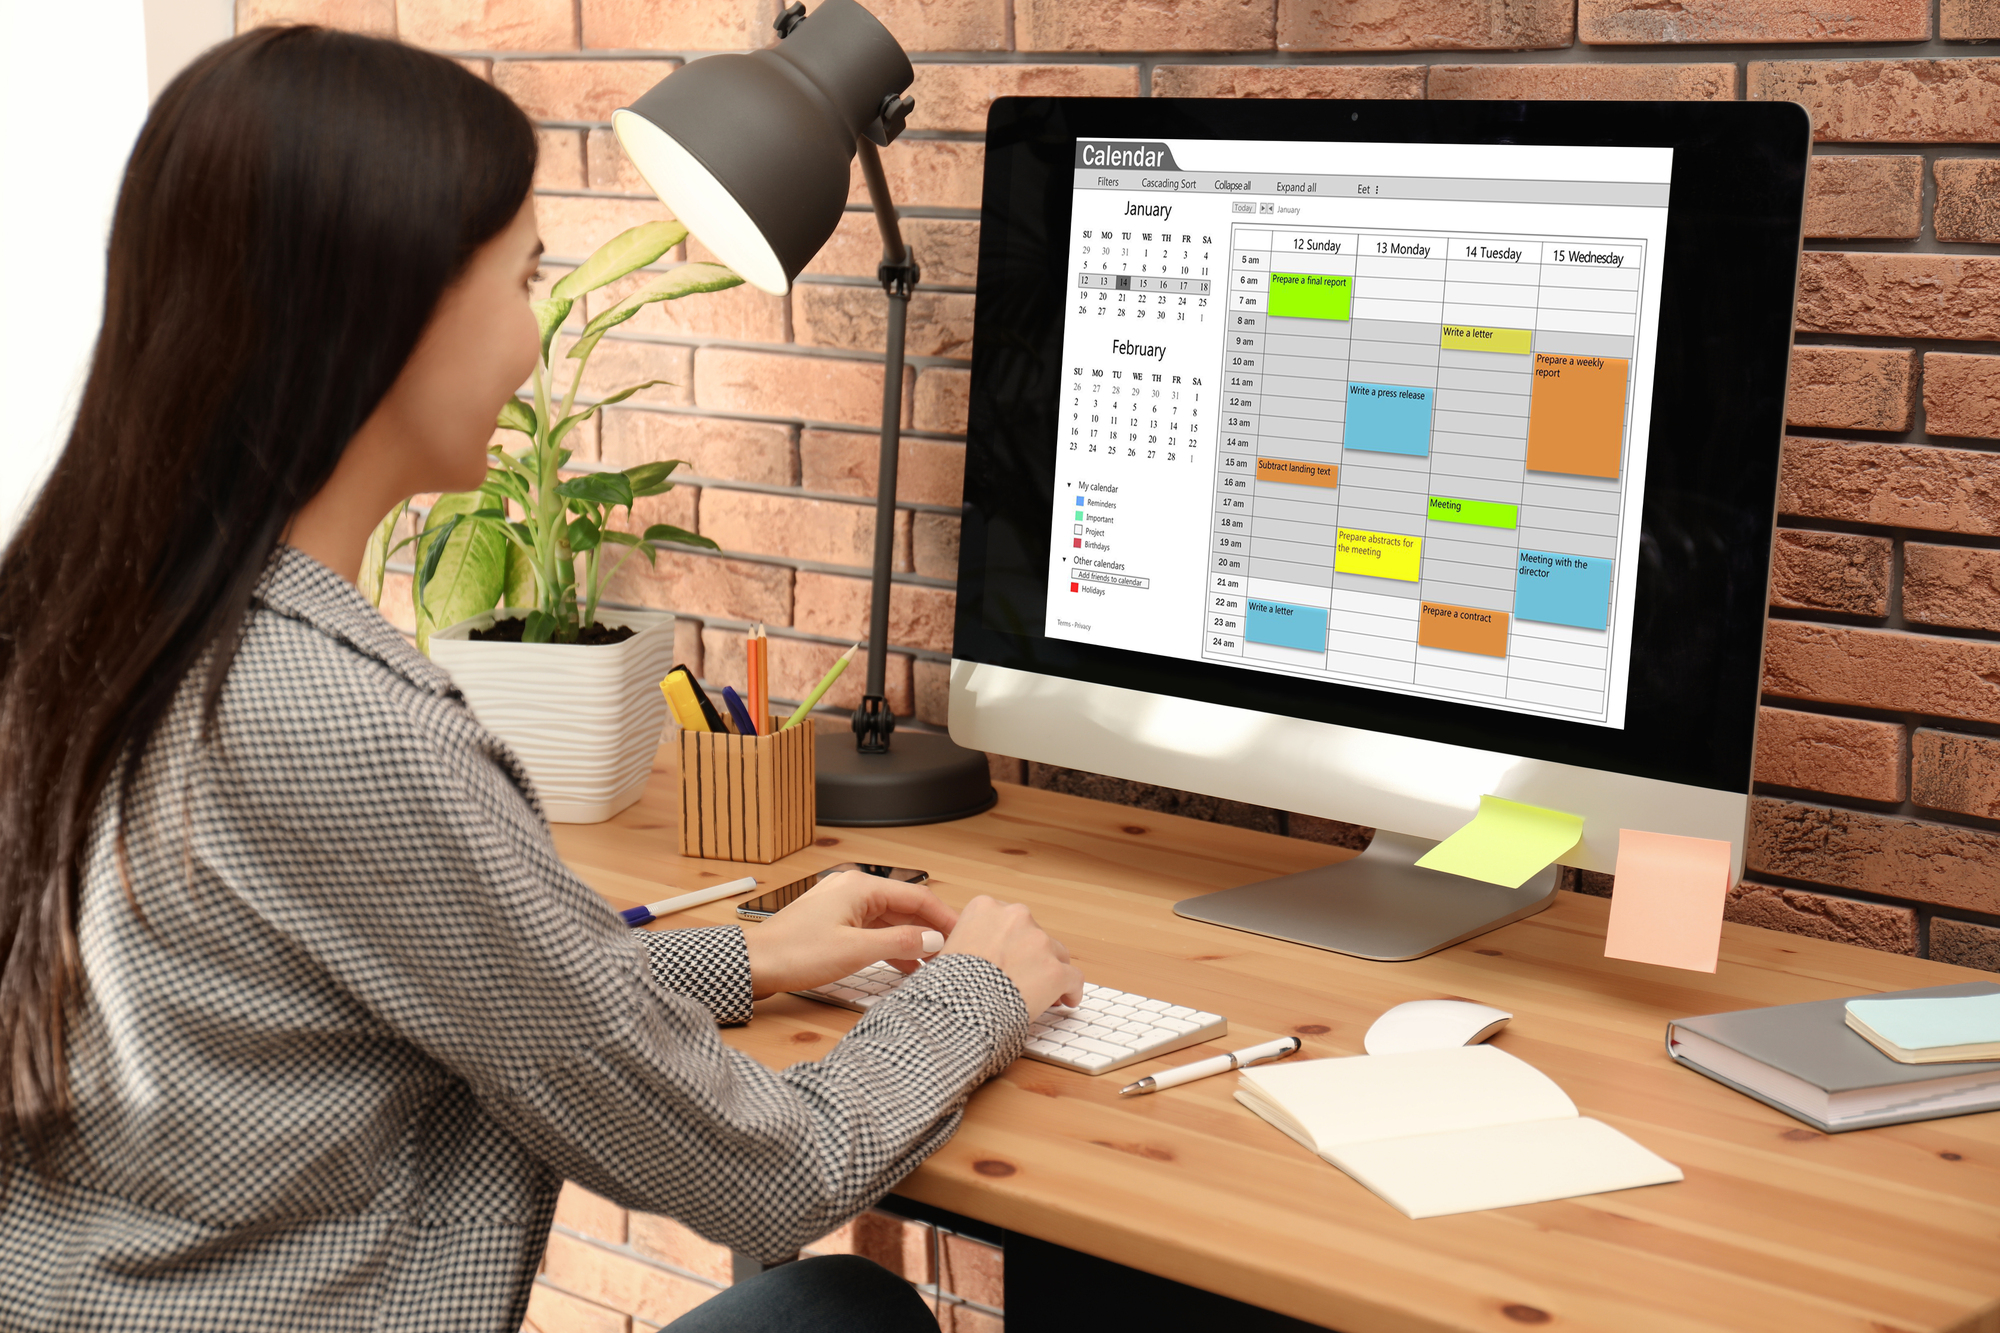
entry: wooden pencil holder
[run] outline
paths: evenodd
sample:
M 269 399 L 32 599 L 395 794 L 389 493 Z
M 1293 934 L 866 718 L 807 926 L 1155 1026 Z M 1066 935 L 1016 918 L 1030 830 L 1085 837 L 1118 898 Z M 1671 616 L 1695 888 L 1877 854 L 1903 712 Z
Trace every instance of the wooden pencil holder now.
M 815 734 L 810 722 L 771 734 L 767 720 L 767 735 L 753 736 L 682 730 L 679 739 L 682 802 L 681 847 L 684 856 L 767 864 L 806 847 L 813 839 L 816 819 Z

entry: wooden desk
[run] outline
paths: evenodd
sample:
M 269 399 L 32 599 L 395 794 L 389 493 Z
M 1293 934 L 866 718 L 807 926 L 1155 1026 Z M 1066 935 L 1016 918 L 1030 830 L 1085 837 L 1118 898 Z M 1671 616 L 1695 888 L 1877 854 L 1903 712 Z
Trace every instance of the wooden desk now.
M 1342 859 L 1333 848 L 1007 785 L 994 811 L 960 823 L 888 830 L 822 829 L 818 845 L 756 873 L 774 885 L 844 859 L 922 867 L 949 903 L 984 892 L 1026 902 L 1093 980 L 1227 1014 L 1234 1046 L 1297 1032 L 1308 1056 L 1356 1055 L 1372 1017 L 1404 999 L 1456 995 L 1504 1006 L 1517 1016 L 1495 1043 L 1549 1073 L 1581 1107 L 1683 1167 L 1684 1183 L 1414 1223 L 1238 1106 L 1228 1077 L 1126 1102 L 1116 1088 L 1150 1069 L 1226 1049 L 1215 1045 L 1095 1079 L 1024 1059 L 978 1093 L 956 1138 L 897 1188 L 900 1195 L 1350 1333 L 1548 1328 L 1630 1333 L 1705 1330 L 2000 1333 L 2000 1112 L 1826 1136 L 1667 1060 L 1663 1025 L 1677 1016 L 1983 978 L 1982 973 L 1747 927 L 1724 926 L 1723 961 L 1714 977 L 1604 959 L 1606 901 L 1564 893 L 1550 911 L 1414 963 L 1377 964 L 1184 920 L 1170 910 L 1179 898 Z M 576 870 L 619 908 L 744 873 L 737 865 L 680 858 L 668 755 L 644 800 L 606 825 L 557 827 L 557 843 Z M 792 997 L 778 997 L 727 1039 L 775 1067 L 823 1052 L 856 1016 Z M 733 921 L 726 902 L 676 917 L 676 926 Z

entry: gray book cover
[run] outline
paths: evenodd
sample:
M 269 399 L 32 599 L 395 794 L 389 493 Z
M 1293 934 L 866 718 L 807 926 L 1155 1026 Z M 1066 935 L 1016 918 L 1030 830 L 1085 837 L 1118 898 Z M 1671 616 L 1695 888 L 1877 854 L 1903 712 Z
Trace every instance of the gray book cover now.
M 1991 1061 L 1926 1064 L 1901 1064 L 1875 1048 L 1844 1023 L 1845 1005 L 1849 999 L 1959 998 L 2000 992 L 2000 983 L 1971 982 L 1899 992 L 1847 997 L 1693 1017 L 1674 1021 L 1668 1028 L 1668 1052 L 1676 1061 L 1827 1132 L 1936 1117 L 1941 1114 L 1965 1114 L 2000 1106 L 2000 1090 L 1992 1097 L 1991 1106 L 1960 1107 L 1949 1111 L 1888 1112 L 1863 1124 L 1849 1123 L 1833 1128 L 1793 1107 L 1745 1087 L 1673 1051 L 1672 1036 L 1676 1029 L 1687 1030 L 1831 1094 L 1900 1085 L 1939 1082 L 1968 1075 L 1993 1074 L 2000 1066 Z

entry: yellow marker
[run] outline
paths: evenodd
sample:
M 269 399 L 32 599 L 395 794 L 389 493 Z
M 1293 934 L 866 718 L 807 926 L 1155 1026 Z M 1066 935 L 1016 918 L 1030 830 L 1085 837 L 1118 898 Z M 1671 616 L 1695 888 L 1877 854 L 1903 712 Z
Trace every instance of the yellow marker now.
M 660 682 L 660 687 L 677 724 L 685 731 L 707 731 L 711 729 L 696 698 L 687 673 L 679 670 L 671 673 Z

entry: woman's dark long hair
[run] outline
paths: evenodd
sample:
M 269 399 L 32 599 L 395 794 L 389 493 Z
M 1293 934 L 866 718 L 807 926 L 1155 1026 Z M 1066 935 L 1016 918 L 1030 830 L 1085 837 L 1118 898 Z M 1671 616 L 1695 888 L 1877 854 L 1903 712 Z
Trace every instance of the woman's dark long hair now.
M 445 291 L 476 249 L 509 225 L 530 192 L 537 148 L 532 127 L 511 100 L 452 61 L 389 41 L 307 27 L 256 29 L 206 52 L 162 93 L 138 137 L 116 206 L 109 248 L 104 318 L 75 425 L 48 481 L 0 559 L 0 1058 L 0 1153 L 17 1141 L 40 1157 L 73 1122 L 64 1033 L 84 984 L 75 925 L 92 821 L 103 801 L 120 817 L 148 742 L 198 666 L 204 730 L 208 729 L 260 575 L 292 518 L 328 479 L 347 444 L 392 385 Z

